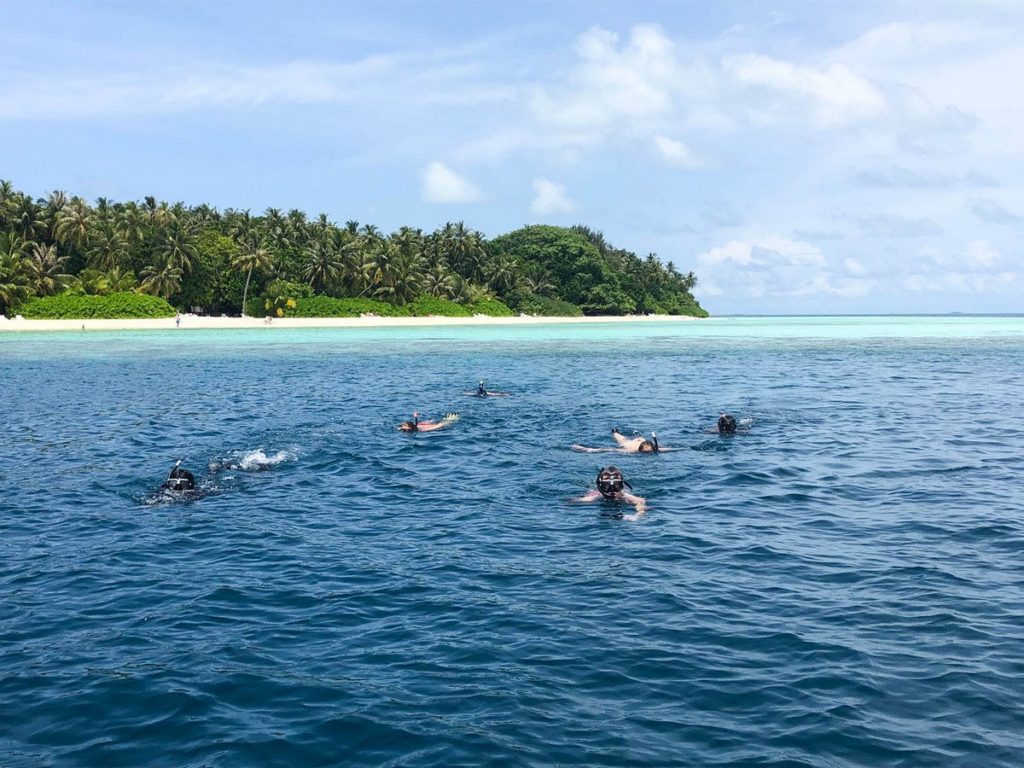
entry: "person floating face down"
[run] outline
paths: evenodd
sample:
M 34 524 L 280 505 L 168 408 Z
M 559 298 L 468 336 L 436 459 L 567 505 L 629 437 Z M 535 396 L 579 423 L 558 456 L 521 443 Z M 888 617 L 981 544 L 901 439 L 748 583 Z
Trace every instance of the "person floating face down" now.
M 601 469 L 598 473 L 595 480 L 596 489 L 589 490 L 581 496 L 571 500 L 575 502 L 587 503 L 600 500 L 623 502 L 633 505 L 636 513 L 629 515 L 623 515 L 621 519 L 632 520 L 638 519 L 646 513 L 646 500 L 631 493 L 632 487 L 625 479 L 620 469 L 614 466 L 608 466 Z M 627 487 L 631 491 L 625 491 Z
M 196 483 L 194 475 L 190 472 L 180 467 L 181 461 L 179 460 L 174 466 L 167 477 L 160 489 L 178 493 L 192 491 L 196 490 Z
M 652 432 L 650 440 L 642 436 L 630 437 L 623 436 L 617 427 L 611 430 L 612 436 L 618 447 L 590 447 L 574 444 L 570 447 L 577 452 L 594 453 L 608 452 L 631 453 L 657 453 L 674 449 L 659 444 L 656 433 Z
M 439 420 L 423 420 L 418 412 L 414 412 L 412 421 L 403 421 L 397 429 L 404 432 L 427 432 L 443 429 L 458 421 L 460 417 L 458 413 L 449 413 Z

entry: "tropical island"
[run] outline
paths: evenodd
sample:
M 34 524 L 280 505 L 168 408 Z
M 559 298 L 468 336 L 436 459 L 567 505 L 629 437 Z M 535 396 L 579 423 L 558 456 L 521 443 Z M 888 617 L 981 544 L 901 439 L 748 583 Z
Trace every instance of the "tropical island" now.
M 324 213 L 310 220 L 303 211 L 269 208 L 260 216 L 247 211 L 161 202 L 151 197 L 123 203 L 100 198 L 93 205 L 58 190 L 37 200 L 0 180 L 0 314 L 35 319 L 164 318 L 180 313 L 286 318 L 535 316 L 562 317 L 649 315 L 708 316 L 691 294 L 697 279 L 650 254 L 643 258 L 607 243 L 601 233 L 580 224 L 570 228 L 534 224 L 491 239 L 459 222 L 448 223 L 431 233 L 405 226 L 387 235 L 372 225 L 350 221 L 338 226 Z

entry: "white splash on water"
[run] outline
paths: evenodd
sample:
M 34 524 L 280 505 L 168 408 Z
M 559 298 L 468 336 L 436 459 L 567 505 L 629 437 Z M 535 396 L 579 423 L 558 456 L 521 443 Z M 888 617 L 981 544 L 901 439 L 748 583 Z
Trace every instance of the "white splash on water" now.
M 243 454 L 237 461 L 237 468 L 246 471 L 258 471 L 269 468 L 283 462 L 291 460 L 295 458 L 294 454 L 281 450 L 269 455 L 261 448 Z

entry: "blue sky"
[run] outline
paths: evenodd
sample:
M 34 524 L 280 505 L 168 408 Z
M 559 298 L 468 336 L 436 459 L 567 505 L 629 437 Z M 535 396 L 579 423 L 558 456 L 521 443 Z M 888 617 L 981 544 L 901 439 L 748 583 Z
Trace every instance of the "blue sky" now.
M 156 2 L 0 2 L 6 41 L 0 52 L 0 177 L 39 197 L 54 189 L 121 200 L 154 197 L 261 211 L 270 206 L 374 224 L 388 232 L 406 223 L 429 230 L 458 219 L 492 237 L 530 223 L 589 224 L 617 246 L 658 256 L 698 275 L 697 296 L 712 313 L 1024 312 L 1024 87 L 1024 3 L 1008 0 L 930 3 L 752 2 Z

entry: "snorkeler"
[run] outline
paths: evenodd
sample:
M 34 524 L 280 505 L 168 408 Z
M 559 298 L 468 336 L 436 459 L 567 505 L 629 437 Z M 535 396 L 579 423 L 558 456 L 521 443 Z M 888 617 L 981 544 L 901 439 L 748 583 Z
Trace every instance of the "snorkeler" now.
M 482 379 L 475 390 L 465 392 L 465 395 L 479 397 L 497 397 L 510 396 L 510 393 L 498 391 L 492 391 L 485 388 L 484 382 Z
M 436 421 L 428 420 L 421 420 L 419 412 L 413 412 L 413 420 L 402 422 L 397 429 L 404 432 L 426 432 L 439 430 L 449 426 L 459 420 L 460 417 L 458 413 L 448 413 L 442 418 Z
M 597 448 L 574 444 L 570 447 L 577 452 L 594 453 L 608 452 L 631 453 L 657 453 L 674 449 L 660 445 L 656 433 L 651 432 L 651 440 L 640 435 L 630 438 L 624 437 L 616 426 L 612 431 L 612 436 L 618 447 L 603 447 Z
M 194 491 L 196 488 L 196 483 L 194 475 L 187 470 L 180 468 L 181 459 L 174 465 L 167 478 L 161 486 L 161 490 L 165 490 L 173 492 L 179 492 Z
M 632 492 L 632 487 L 624 478 L 621 470 L 614 466 L 606 466 L 599 471 L 595 480 L 596 488 L 588 491 L 581 496 L 570 500 L 574 502 L 588 503 L 601 499 L 609 501 L 622 501 L 633 505 L 636 510 L 635 514 L 622 516 L 622 519 L 635 520 L 646 513 L 646 500 L 625 490 L 628 487 Z
M 708 432 L 717 432 L 723 435 L 729 435 L 746 433 L 753 422 L 753 418 L 747 417 L 738 420 L 733 416 L 722 411 L 714 427 L 710 428 Z

